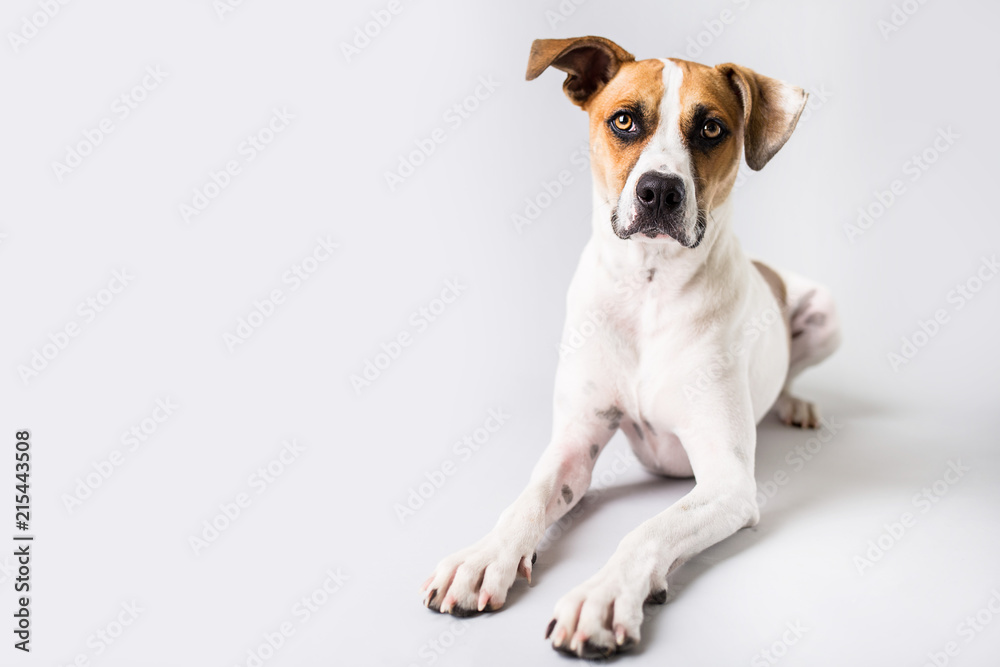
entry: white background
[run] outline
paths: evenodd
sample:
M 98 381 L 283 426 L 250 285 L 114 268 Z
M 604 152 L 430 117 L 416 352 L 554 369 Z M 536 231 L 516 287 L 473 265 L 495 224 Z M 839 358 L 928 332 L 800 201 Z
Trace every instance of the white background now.
M 296 631 L 265 665 L 491 665 L 560 663 L 542 636 L 557 598 L 601 567 L 625 533 L 687 492 L 692 481 L 662 481 L 642 472 L 619 437 L 598 464 L 598 480 L 621 451 L 629 465 L 575 519 L 571 530 L 540 555 L 531 589 L 519 581 L 504 612 L 460 622 L 423 610 L 417 588 L 440 558 L 479 538 L 521 488 L 546 441 L 565 290 L 590 228 L 589 173 L 578 168 L 587 117 L 563 97 L 559 72 L 523 81 L 532 38 L 605 35 L 640 57 L 682 56 L 712 64 L 733 61 L 813 90 L 813 107 L 788 144 L 764 171 L 750 175 L 736 193 L 736 229 L 749 253 L 829 284 L 838 299 L 846 340 L 835 357 L 803 378 L 798 388 L 843 426 L 800 471 L 785 456 L 813 435 L 783 428 L 769 416 L 759 429 L 758 481 L 789 477 L 764 506 L 761 524 L 709 550 L 671 576 L 671 600 L 643 624 L 643 643 L 626 664 L 750 664 L 795 621 L 809 629 L 781 660 L 787 665 L 919 665 L 954 640 L 953 665 L 993 665 L 1000 650 L 1000 618 L 966 640 L 959 627 L 998 591 L 998 315 L 1000 280 L 989 281 L 960 310 L 948 295 L 1000 250 L 996 209 L 997 3 L 929 1 L 886 37 L 877 25 L 893 14 L 892 2 L 568 2 L 530 3 L 401 2 L 402 11 L 350 60 L 341 51 L 386 4 L 248 0 L 221 19 L 210 0 L 149 3 L 102 0 L 68 3 L 16 50 L 8 37 L 40 10 L 36 0 L 13 0 L 2 10 L 2 206 L 0 210 L 0 517 L 0 541 L 13 534 L 13 432 L 33 432 L 33 652 L 12 649 L 13 558 L 0 555 L 1 664 L 68 665 L 81 655 L 93 665 L 247 665 L 263 638 L 289 620 Z M 204 211 L 186 223 L 178 209 L 234 158 L 242 170 Z M 188 540 L 241 492 L 252 504 L 198 555 Z M 223 338 L 274 288 L 287 299 L 232 352 Z M 349 380 L 391 340 L 408 331 L 413 342 L 360 393 Z M 281 277 L 328 235 L 340 247 L 297 291 Z M 447 139 L 393 191 L 384 176 L 438 127 Z M 106 117 L 115 128 L 61 181 L 52 166 Z M 906 511 L 917 519 L 879 561 L 860 572 L 855 559 Z M 852 243 L 844 229 L 897 178 L 907 189 Z M 248 479 L 291 439 L 306 449 L 261 494 Z M 887 359 L 939 309 L 949 318 L 909 362 L 894 370 Z M 511 221 L 564 169 L 574 181 L 519 233 Z M 180 407 L 133 452 L 120 439 L 167 397 Z M 403 523 L 394 508 L 449 459 L 456 469 Z M 295 117 L 252 162 L 240 153 L 240 143 L 266 126 L 277 108 Z M 467 461 L 452 446 L 482 425 L 492 407 L 511 416 Z M 113 112 L 115 100 L 141 83 L 147 66 L 169 73 L 124 120 Z M 90 323 L 77 310 L 123 268 L 135 277 Z M 466 287 L 459 298 L 419 333 L 410 316 L 437 297 L 450 279 Z M 924 514 L 912 498 L 942 476 L 952 460 L 970 469 Z M 304 624 L 292 607 L 323 585 L 328 569 L 349 577 Z M 124 462 L 71 512 L 65 499 L 117 449 Z M 19 371 L 71 322 L 83 323 L 78 334 L 26 382 Z M 905 164 L 949 127 L 959 138 L 914 181 Z M 94 638 L 132 600 L 144 610 L 100 656 Z M 500 86 L 459 124 L 447 122 L 448 110 L 474 94 L 482 76 Z

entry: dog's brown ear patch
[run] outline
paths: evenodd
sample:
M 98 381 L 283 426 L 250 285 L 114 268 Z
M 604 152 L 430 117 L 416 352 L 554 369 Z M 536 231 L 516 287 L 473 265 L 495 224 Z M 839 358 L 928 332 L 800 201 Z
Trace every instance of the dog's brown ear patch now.
M 634 56 L 610 40 L 600 37 L 588 36 L 579 38 L 557 39 L 537 39 L 532 44 L 526 75 L 527 80 L 534 80 L 546 69 L 551 66 L 563 71 L 568 75 L 563 84 L 564 91 L 573 103 L 585 109 L 588 101 L 616 75 L 622 63 L 634 61 Z
M 716 66 L 729 80 L 741 101 L 744 115 L 744 150 L 747 163 L 754 170 L 761 170 L 786 142 L 794 129 L 805 106 L 808 95 L 803 89 L 769 77 L 758 74 L 752 70 L 732 63 Z

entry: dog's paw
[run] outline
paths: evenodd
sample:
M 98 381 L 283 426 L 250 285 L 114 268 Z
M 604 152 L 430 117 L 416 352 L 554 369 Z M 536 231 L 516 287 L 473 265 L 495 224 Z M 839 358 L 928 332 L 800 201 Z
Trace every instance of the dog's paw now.
M 532 566 L 537 556 L 530 549 L 526 552 L 496 537 L 490 535 L 479 542 L 442 560 L 437 566 L 434 573 L 421 587 L 424 605 L 432 610 L 459 616 L 470 616 L 486 611 L 497 611 L 505 603 L 507 594 L 518 575 L 524 576 L 530 584 Z
M 816 406 L 812 403 L 788 394 L 782 394 L 776 402 L 775 407 L 779 419 L 785 424 L 802 428 L 815 429 L 819 427 L 820 414 Z
M 649 593 L 635 579 L 616 568 L 606 568 L 564 596 L 557 604 L 545 636 L 551 638 L 553 649 L 566 654 L 587 659 L 605 658 L 633 647 L 640 639 L 640 628 L 643 618 L 643 602 L 661 604 L 666 599 L 665 590 Z

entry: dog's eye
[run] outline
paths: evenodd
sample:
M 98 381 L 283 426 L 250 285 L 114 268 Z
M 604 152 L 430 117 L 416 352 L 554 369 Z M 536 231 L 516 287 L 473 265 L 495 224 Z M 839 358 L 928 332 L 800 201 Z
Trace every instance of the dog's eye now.
M 707 120 L 704 124 L 701 130 L 701 136 L 706 139 L 712 140 L 717 139 L 722 135 L 723 129 L 720 123 L 714 120 Z
M 614 117 L 613 124 L 616 129 L 623 132 L 631 132 L 634 128 L 634 122 L 631 115 L 622 111 Z

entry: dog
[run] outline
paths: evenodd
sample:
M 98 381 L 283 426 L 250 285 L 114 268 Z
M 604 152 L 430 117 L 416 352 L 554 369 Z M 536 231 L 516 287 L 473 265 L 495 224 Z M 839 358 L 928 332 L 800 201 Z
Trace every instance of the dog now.
M 681 499 L 625 536 L 605 566 L 558 601 L 545 635 L 559 651 L 583 658 L 607 657 L 639 642 L 644 603 L 665 601 L 668 574 L 697 553 L 759 520 L 754 472 L 756 424 L 773 408 L 785 424 L 816 429 L 820 418 L 814 405 L 791 394 L 790 384 L 801 371 L 833 354 L 841 337 L 831 292 L 815 282 L 746 258 L 733 231 L 731 195 L 743 155 L 750 169 L 761 170 L 788 140 L 806 104 L 807 94 L 800 88 L 731 63 L 712 67 L 677 59 L 640 60 L 607 38 L 591 37 L 535 40 L 531 48 L 526 79 L 533 80 L 551 66 L 566 73 L 562 89 L 571 101 L 589 114 L 593 201 L 592 234 L 568 290 L 564 342 L 582 330 L 591 334 L 561 354 L 555 381 L 553 429 L 550 442 L 532 472 L 526 488 L 481 541 L 442 560 L 422 587 L 424 605 L 459 617 L 499 609 L 518 575 L 530 580 L 536 546 L 550 526 L 574 506 L 587 491 L 595 462 L 612 436 L 622 428 L 639 463 L 662 477 L 695 477 L 695 487 Z

